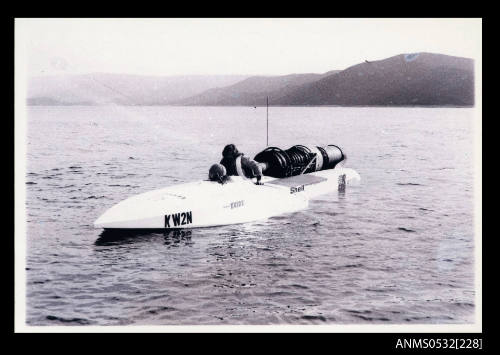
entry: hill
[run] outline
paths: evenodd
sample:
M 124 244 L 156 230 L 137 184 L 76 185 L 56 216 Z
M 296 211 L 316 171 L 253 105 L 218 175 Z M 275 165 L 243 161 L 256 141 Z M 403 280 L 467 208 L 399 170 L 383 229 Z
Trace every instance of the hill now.
M 296 106 L 314 106 L 329 105 L 354 106 L 472 106 L 474 102 L 474 64 L 472 59 L 431 53 L 399 54 L 386 59 L 374 61 L 366 61 L 341 71 L 335 70 L 322 74 L 309 73 L 274 76 L 215 75 L 169 76 L 165 77 L 95 73 L 82 75 L 33 77 L 28 84 L 28 105 L 99 105 L 108 104 L 131 105 L 151 105 L 260 106 L 265 105 L 268 96 L 270 105 Z
M 28 82 L 27 102 L 31 105 L 73 105 L 77 104 L 92 105 L 112 104 L 129 105 L 165 105 L 183 98 L 196 95 L 211 88 L 231 85 L 248 77 L 243 75 L 217 75 L 167 76 L 150 76 L 94 73 L 92 74 L 45 76 L 31 77 Z
M 469 106 L 474 104 L 474 83 L 473 60 L 465 58 L 429 53 L 403 54 L 382 60 L 358 64 L 333 75 L 328 76 L 310 84 L 304 85 L 285 95 L 278 93 L 272 103 L 276 105 L 342 105 L 346 106 L 367 105 L 446 105 Z
M 228 87 L 212 89 L 196 96 L 181 100 L 176 103 L 186 105 L 265 105 L 268 95 L 270 105 L 291 106 L 295 105 L 306 106 L 330 105 L 351 106 L 411 106 L 415 105 L 430 106 L 470 106 L 474 104 L 474 76 L 472 59 L 429 53 L 417 53 L 413 54 L 401 54 L 386 59 L 361 63 L 340 71 L 333 71 L 323 74 L 298 74 L 275 77 L 251 77 Z
M 324 74 L 315 74 L 311 73 L 303 74 L 293 74 L 281 76 L 253 76 L 235 84 L 227 87 L 210 89 L 196 96 L 174 102 L 174 104 L 183 105 L 213 105 L 218 106 L 231 105 L 254 106 L 266 104 L 266 96 L 275 97 L 278 92 L 281 96 L 292 92 L 297 88 L 303 85 L 314 82 L 326 76 L 334 74 L 339 71 L 331 71 Z

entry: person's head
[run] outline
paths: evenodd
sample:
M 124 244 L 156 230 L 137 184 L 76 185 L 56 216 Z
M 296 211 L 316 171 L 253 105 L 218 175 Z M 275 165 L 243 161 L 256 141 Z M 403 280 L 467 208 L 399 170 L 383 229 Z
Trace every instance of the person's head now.
M 222 154 L 224 158 L 232 158 L 237 156 L 238 154 L 239 156 L 239 152 L 238 150 L 234 144 L 229 144 L 224 147 Z
M 209 172 L 209 180 L 212 181 L 216 181 L 222 183 L 223 183 L 227 180 L 226 169 L 222 164 L 214 164 L 210 167 Z

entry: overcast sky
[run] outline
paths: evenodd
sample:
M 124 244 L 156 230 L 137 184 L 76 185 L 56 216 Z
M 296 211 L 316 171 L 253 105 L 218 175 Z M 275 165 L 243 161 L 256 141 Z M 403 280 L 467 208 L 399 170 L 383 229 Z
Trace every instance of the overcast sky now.
M 311 72 L 320 73 L 335 69 L 344 69 L 365 60 L 378 60 L 402 53 L 433 52 L 479 59 L 481 51 L 481 19 L 475 19 L 16 19 L 16 46 L 26 46 L 27 74 L 32 75 L 101 72 L 158 75 L 215 74 L 274 75 Z

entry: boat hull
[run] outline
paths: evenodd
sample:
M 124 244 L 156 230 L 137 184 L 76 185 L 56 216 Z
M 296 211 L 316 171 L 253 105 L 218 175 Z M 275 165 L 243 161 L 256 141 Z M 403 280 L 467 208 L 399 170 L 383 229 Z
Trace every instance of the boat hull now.
M 201 181 L 171 186 L 133 196 L 115 205 L 109 209 L 96 220 L 94 224 L 95 228 L 114 229 L 173 229 L 196 228 L 243 223 L 259 220 L 282 214 L 296 212 L 307 208 L 310 199 L 323 194 L 339 190 L 339 180 L 344 175 L 346 184 L 358 183 L 361 178 L 353 169 L 338 168 L 281 179 L 267 177 L 263 178 L 264 185 L 255 185 L 251 180 L 238 177 L 231 177 L 231 181 L 223 185 L 213 181 Z

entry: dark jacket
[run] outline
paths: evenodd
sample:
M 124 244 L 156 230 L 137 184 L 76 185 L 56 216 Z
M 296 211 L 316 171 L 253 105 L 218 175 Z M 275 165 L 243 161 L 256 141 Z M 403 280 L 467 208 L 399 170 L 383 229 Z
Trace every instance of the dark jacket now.
M 235 156 L 230 157 L 228 156 L 224 157 L 220 162 L 226 169 L 227 175 L 232 176 L 237 176 L 238 174 L 236 166 L 236 161 L 238 156 L 241 156 L 241 163 L 242 169 L 244 173 L 247 178 L 260 177 L 262 176 L 262 170 L 258 163 L 246 157 L 241 153 L 239 153 Z

